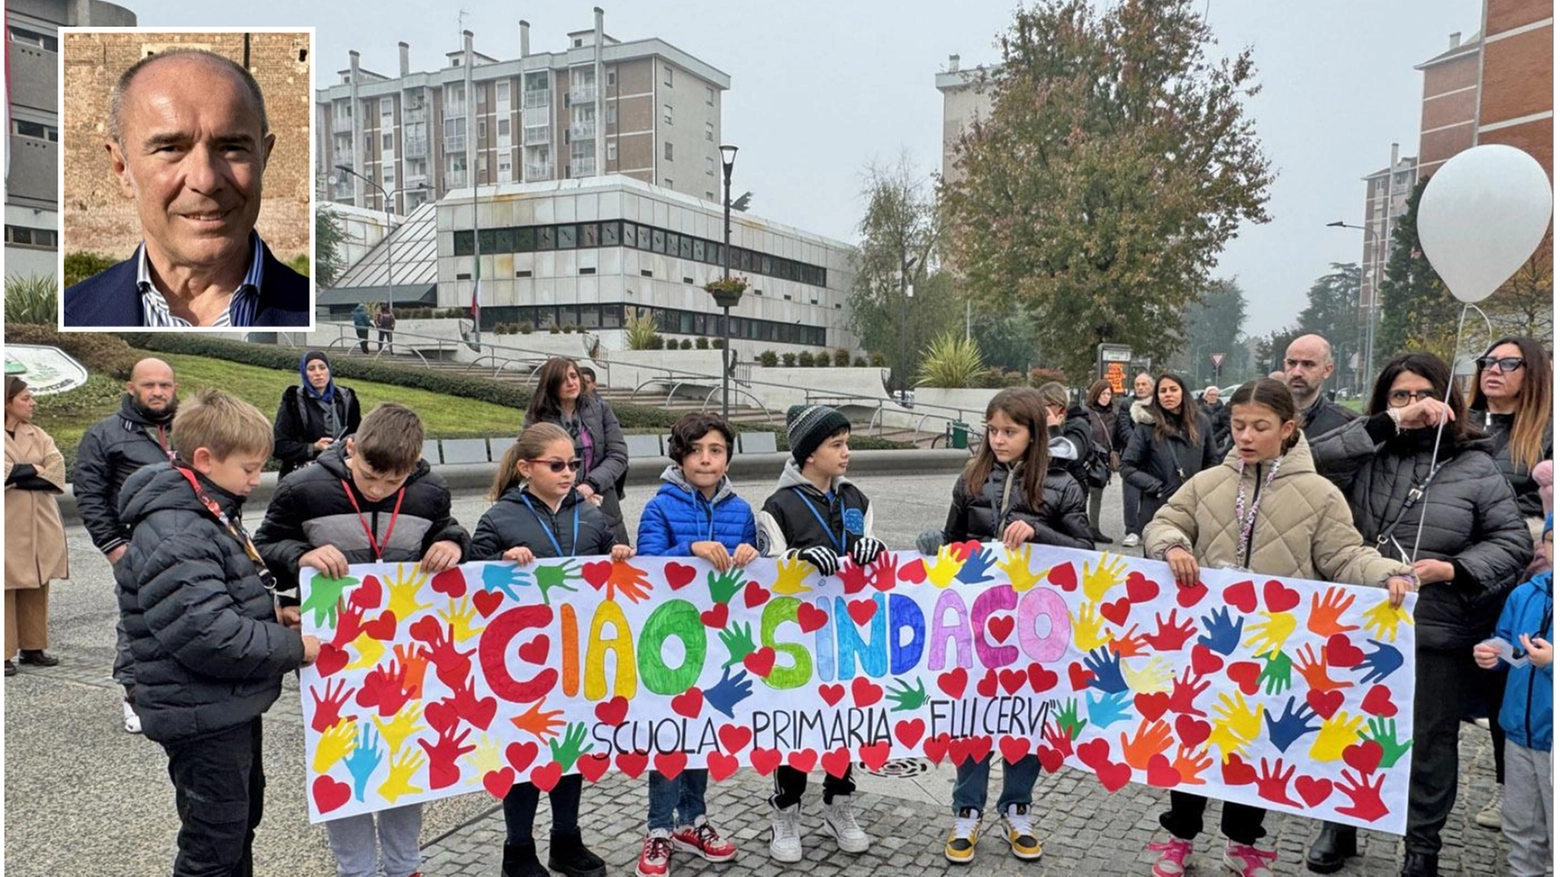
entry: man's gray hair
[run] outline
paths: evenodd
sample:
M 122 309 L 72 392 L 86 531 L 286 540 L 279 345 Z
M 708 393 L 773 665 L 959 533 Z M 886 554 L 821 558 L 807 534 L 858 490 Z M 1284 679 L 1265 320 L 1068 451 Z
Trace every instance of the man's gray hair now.
M 146 56 L 127 69 L 119 78 L 110 94 L 106 124 L 109 139 L 122 146 L 122 120 L 124 97 L 135 77 L 145 68 L 161 59 L 184 56 L 194 56 L 209 60 L 235 73 L 243 82 L 254 102 L 260 118 L 262 136 L 269 133 L 268 122 L 263 95 L 258 83 L 250 72 L 241 65 L 222 55 L 208 50 L 188 48 L 172 48 L 162 52 Z

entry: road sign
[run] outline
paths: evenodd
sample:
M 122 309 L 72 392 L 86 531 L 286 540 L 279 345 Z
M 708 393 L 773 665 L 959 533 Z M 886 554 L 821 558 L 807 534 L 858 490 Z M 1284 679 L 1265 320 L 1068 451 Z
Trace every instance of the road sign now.
M 1222 364 L 1226 358 L 1226 354 L 1221 352 L 1210 353 L 1210 358 L 1213 365 L 1216 370 L 1222 368 Z

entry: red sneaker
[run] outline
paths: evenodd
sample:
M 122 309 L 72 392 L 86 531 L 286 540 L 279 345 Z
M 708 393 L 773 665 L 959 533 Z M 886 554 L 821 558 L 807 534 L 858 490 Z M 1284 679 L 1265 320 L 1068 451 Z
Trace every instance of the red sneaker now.
M 726 862 L 736 857 L 737 849 L 735 845 L 722 837 L 706 818 L 701 816 L 693 826 L 679 827 L 672 835 L 672 846 L 679 851 L 694 853 L 711 862 Z
M 657 830 L 647 835 L 643 843 L 642 853 L 639 859 L 636 874 L 640 877 L 666 877 L 669 869 L 669 862 L 672 851 L 672 841 L 664 830 Z

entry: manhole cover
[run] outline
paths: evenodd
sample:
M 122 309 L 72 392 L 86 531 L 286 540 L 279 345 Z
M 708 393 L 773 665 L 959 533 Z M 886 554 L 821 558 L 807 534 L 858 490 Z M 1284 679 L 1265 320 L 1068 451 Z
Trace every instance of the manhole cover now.
M 926 760 L 917 758 L 905 758 L 887 761 L 881 769 L 871 769 L 863 763 L 858 763 L 856 768 L 875 776 L 889 778 L 910 778 L 927 773 L 930 769 L 930 765 Z

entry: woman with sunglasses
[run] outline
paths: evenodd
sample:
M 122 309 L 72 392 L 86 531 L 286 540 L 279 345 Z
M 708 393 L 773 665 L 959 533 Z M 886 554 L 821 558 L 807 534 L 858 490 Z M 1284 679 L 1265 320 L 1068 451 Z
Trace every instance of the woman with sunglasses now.
M 1472 659 L 1472 646 L 1489 637 L 1505 600 L 1532 556 L 1533 544 L 1510 489 L 1493 460 L 1493 443 L 1469 422 L 1459 393 L 1444 404 L 1452 373 L 1444 362 L 1431 354 L 1417 353 L 1394 357 L 1376 379 L 1365 416 L 1317 438 L 1311 445 L 1315 466 L 1343 489 L 1362 537 L 1384 555 L 1411 562 L 1420 584 L 1414 615 L 1416 693 L 1413 716 L 1413 741 L 1404 876 L 1436 875 L 1441 831 L 1454 803 L 1458 779 L 1458 734 L 1460 721 L 1489 683 Z M 1335 873 L 1358 851 L 1354 828 L 1327 823 L 1307 854 L 1307 869 L 1317 873 Z M 1396 652 L 1388 639 L 1377 648 Z
M 524 422 L 526 428 L 539 423 L 553 423 L 564 429 L 574 443 L 574 455 L 583 462 L 575 488 L 583 499 L 601 509 L 617 542 L 628 543 L 628 537 L 621 511 L 622 485 L 628 466 L 627 447 L 617 417 L 596 393 L 583 393 L 580 371 L 572 360 L 556 357 L 547 361 L 537 372 L 537 388 Z

